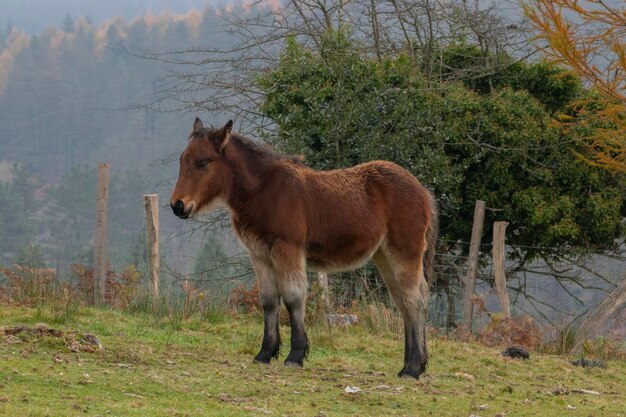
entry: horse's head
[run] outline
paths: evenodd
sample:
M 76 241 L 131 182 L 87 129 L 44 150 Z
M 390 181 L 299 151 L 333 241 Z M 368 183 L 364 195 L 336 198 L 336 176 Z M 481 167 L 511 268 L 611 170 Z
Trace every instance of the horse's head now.
M 171 206 L 175 215 L 184 219 L 194 216 L 202 211 L 206 211 L 225 200 L 231 173 L 224 157 L 224 149 L 230 137 L 233 123 L 231 119 L 222 129 L 205 129 L 200 119 L 196 117 L 190 137 L 188 145 L 181 155 L 179 176 L 170 201 Z

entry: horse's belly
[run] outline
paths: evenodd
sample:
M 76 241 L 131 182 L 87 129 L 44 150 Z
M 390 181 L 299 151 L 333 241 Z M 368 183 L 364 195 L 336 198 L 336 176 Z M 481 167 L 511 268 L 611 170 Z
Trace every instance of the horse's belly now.
M 312 259 L 307 258 L 306 270 L 309 271 L 332 273 L 354 270 L 360 268 L 366 264 L 370 260 L 373 255 L 375 251 L 370 255 L 361 259 L 353 260 L 350 262 L 341 261 L 343 262 L 337 262 L 320 260 L 316 258 Z
M 323 272 L 339 272 L 349 270 L 353 270 L 362 267 L 367 261 L 371 259 L 382 243 L 384 237 L 381 237 L 375 240 L 371 239 L 363 239 L 355 241 L 350 244 L 338 245 L 329 244 L 324 246 L 311 242 L 307 247 L 306 254 L 307 270 Z

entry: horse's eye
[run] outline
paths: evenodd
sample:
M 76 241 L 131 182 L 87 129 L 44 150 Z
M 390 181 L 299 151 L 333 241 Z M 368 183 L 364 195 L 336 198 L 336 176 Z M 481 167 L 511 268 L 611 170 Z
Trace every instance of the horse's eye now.
M 196 161 L 196 165 L 195 163 L 197 169 L 202 169 L 206 168 L 211 161 L 210 159 L 204 159 Z

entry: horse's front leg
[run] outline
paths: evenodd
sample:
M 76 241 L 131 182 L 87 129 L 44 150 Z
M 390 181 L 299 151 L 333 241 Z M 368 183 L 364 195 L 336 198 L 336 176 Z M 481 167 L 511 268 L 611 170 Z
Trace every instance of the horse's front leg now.
M 277 273 L 278 288 L 288 310 L 291 328 L 291 349 L 285 361 L 285 365 L 301 366 L 308 353 L 309 345 L 305 327 L 305 305 L 307 289 L 307 279 L 305 268 L 304 253 L 301 248 L 282 242 L 276 242 L 272 248 L 271 257 Z
M 255 362 L 268 363 L 273 359 L 277 359 L 279 354 L 280 346 L 279 320 L 280 308 L 280 297 L 276 280 L 276 274 L 268 263 L 253 257 L 252 261 L 258 284 L 260 301 L 262 305 L 264 313 L 264 331 L 262 345 L 260 352 L 255 357 Z

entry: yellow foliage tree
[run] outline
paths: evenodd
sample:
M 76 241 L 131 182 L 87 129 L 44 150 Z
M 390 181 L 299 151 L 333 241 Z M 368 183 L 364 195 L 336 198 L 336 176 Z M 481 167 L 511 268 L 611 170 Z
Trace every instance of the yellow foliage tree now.
M 596 97 L 579 101 L 577 108 L 579 116 L 576 120 L 578 128 L 588 126 L 592 129 L 582 129 L 586 136 L 582 138 L 588 153 L 584 157 L 592 164 L 613 170 L 626 173 L 626 5 L 623 1 L 603 0 L 532 0 L 524 3 L 525 11 L 538 32 L 538 38 L 545 41 L 547 45 L 542 48 L 548 56 L 568 66 L 586 82 L 595 88 L 598 93 Z M 562 118 L 563 123 L 569 123 L 572 119 Z
M 21 50 L 23 48 L 28 45 L 30 38 L 28 35 L 15 29 L 13 29 L 5 42 L 4 49 L 0 43 L 0 94 L 1 94 L 7 82 L 14 63 L 14 58 Z

